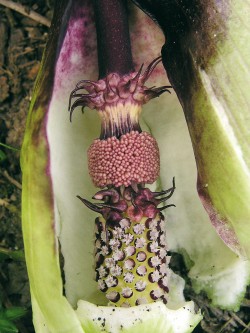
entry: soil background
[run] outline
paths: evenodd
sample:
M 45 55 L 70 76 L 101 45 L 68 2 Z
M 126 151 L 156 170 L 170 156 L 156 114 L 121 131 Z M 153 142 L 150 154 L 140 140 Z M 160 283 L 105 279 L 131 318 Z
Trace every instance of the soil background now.
M 33 333 L 32 316 L 28 279 L 23 252 L 23 245 L 21 227 L 21 182 L 20 153 L 28 110 L 31 98 L 33 85 L 39 69 L 40 62 L 47 38 L 49 28 L 25 16 L 0 5 L 0 143 L 11 147 L 8 148 L 0 145 L 0 314 L 9 309 L 16 307 L 22 307 L 26 309 L 26 314 L 14 322 L 19 333 Z M 194 331 L 194 333 L 243 333 L 250 332 L 250 289 L 247 293 L 239 312 L 235 313 L 212 307 L 206 295 L 202 294 L 197 295 L 193 292 L 191 284 L 187 276 L 187 271 L 180 255 L 172 254 L 171 267 L 186 280 L 185 296 L 187 300 L 192 299 L 202 311 L 204 319 Z M 16 3 L 24 5 L 27 12 L 31 9 L 37 12 L 47 19 L 52 20 L 54 0 L 41 0 L 37 2 L 26 0 L 20 0 Z M 0 333 L 8 332 L 0 328 Z

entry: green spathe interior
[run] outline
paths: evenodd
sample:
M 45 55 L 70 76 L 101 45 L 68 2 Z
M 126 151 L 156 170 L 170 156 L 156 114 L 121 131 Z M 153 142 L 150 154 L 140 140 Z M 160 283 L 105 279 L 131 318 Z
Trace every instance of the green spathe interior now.
M 157 116 L 161 119 L 159 123 L 155 123 L 155 114 L 146 108 L 142 118 L 145 119 L 146 124 L 150 124 L 150 128 L 159 145 L 161 160 L 161 186 L 166 189 L 170 184 L 169 180 L 170 175 L 174 175 L 178 181 L 176 190 L 172 200 L 176 205 L 177 209 L 168 209 L 166 212 L 166 223 L 170 250 L 183 253 L 187 266 L 190 270 L 189 274 L 193 284 L 197 291 L 205 290 L 212 300 L 214 305 L 232 309 L 238 309 L 247 284 L 249 283 L 249 262 L 245 258 L 241 258 L 227 247 L 218 236 L 202 206 L 195 189 L 196 185 L 196 176 L 195 160 L 190 158 L 192 152 L 192 148 L 186 125 L 183 117 L 181 108 L 176 107 L 173 101 L 174 96 L 167 97 L 171 100 L 166 113 L 164 107 L 164 100 L 160 108 L 160 101 L 153 101 L 151 104 L 157 103 L 158 107 Z M 177 165 L 182 165 L 182 168 L 178 168 Z
M 85 301 L 79 301 L 76 312 L 84 330 L 87 333 L 98 332 L 120 333 L 118 332 L 129 333 L 136 333 L 140 332 L 147 333 L 155 332 L 160 333 L 191 333 L 201 319 L 200 313 L 195 314 L 193 302 L 186 303 L 185 306 L 175 310 L 168 309 L 163 303 L 159 302 L 153 303 L 149 305 L 141 305 L 137 307 L 127 308 L 104 307 L 94 305 Z
M 212 81 L 205 71 L 200 71 L 198 74 L 202 87 L 193 97 L 195 101 L 194 112 L 197 115 L 194 120 L 190 125 L 190 131 L 192 136 L 195 141 L 199 140 L 199 144 L 195 149 L 199 171 L 199 183 L 198 187 L 203 187 L 201 193 L 206 197 L 210 198 L 213 207 L 209 208 L 212 214 L 216 212 L 218 217 L 212 222 L 220 235 L 230 247 L 242 256 L 249 257 L 250 252 L 249 245 L 249 229 L 250 207 L 249 203 L 250 197 L 250 175 L 245 156 L 242 150 L 244 146 L 240 144 L 240 137 L 237 137 L 237 133 L 232 124 L 235 120 L 232 120 L 232 115 L 229 110 L 230 106 L 224 106 L 212 85 Z M 220 136 L 216 137 L 215 132 L 219 132 Z M 206 112 L 203 106 L 206 105 Z M 207 97 L 210 96 L 209 102 Z
M 238 254 L 249 258 L 250 254 L 249 236 L 250 232 L 250 210 L 249 206 L 250 194 L 250 189 L 249 98 L 248 87 L 250 82 L 249 69 L 250 63 L 248 55 L 250 50 L 248 41 L 249 19 L 247 14 L 249 5 L 246 1 L 241 4 L 238 0 L 226 1 L 206 1 L 198 0 L 194 2 L 135 0 L 159 23 L 166 36 L 166 42 L 163 49 L 163 61 L 172 83 L 182 104 L 189 130 L 196 159 L 198 171 L 198 188 L 201 198 L 215 228 L 224 242 Z
M 194 113 L 197 119 L 190 126 L 191 135 L 196 141 L 200 133 L 198 129 L 200 121 L 206 124 L 203 129 L 205 138 L 196 147 L 197 158 L 201 181 L 209 183 L 206 191 L 217 211 L 236 235 L 243 255 L 249 258 L 250 254 L 249 238 L 250 230 L 250 208 L 249 204 L 250 196 L 250 150 L 249 139 L 250 135 L 249 128 L 249 94 L 247 88 L 250 82 L 248 70 L 250 64 L 248 55 L 249 51 L 249 43 L 244 42 L 248 37 L 247 27 L 248 21 L 246 10 L 233 0 L 230 4 L 230 12 L 226 25 L 226 38 L 217 44 L 218 52 L 209 62 L 206 71 L 197 69 L 196 73 L 198 82 L 201 82 L 201 88 L 193 96 Z M 205 103 L 207 107 L 206 113 L 198 112 Z M 213 134 L 217 132 L 221 133 L 218 139 L 214 141 Z M 206 149 L 207 155 L 202 154 Z M 220 196 L 222 190 L 224 195 Z
M 28 121 L 22 155 L 23 181 L 23 228 L 27 265 L 30 279 L 35 326 L 38 333 L 61 333 L 84 332 L 72 307 L 81 299 L 102 304 L 102 295 L 96 291 L 96 285 L 93 279 L 92 264 L 94 219 L 95 215 L 82 205 L 76 198 L 77 193 L 90 199 L 96 190 L 91 183 L 87 169 L 86 150 L 99 133 L 99 120 L 94 111 L 86 110 L 85 115 L 75 111 L 72 124 L 67 113 L 68 97 L 77 82 L 82 79 L 97 79 L 94 26 L 89 24 L 86 32 L 77 39 L 78 44 L 91 46 L 91 52 L 80 52 L 75 41 L 72 37 L 83 24 L 80 17 L 74 24 L 65 39 L 58 62 L 52 99 L 46 106 L 40 104 L 42 99 L 36 99 L 47 90 L 36 89 L 37 95 L 33 97 L 32 116 L 33 121 Z M 197 290 L 207 290 L 214 304 L 228 308 L 237 308 L 245 290 L 249 274 L 249 264 L 237 256 L 220 240 L 212 227 L 196 193 L 196 168 L 190 140 L 181 109 L 174 94 L 164 96 L 146 105 L 143 116 L 144 128 L 148 128 L 158 141 L 161 153 L 161 175 L 160 180 L 162 188 L 168 188 L 174 175 L 177 180 L 177 188 L 173 199 L 178 208 L 167 211 L 167 228 L 169 245 L 171 250 L 183 252 L 192 264 L 190 275 L 196 283 Z M 132 11 L 131 32 L 133 52 L 137 68 L 143 62 L 149 62 L 158 55 L 164 39 L 158 28 L 143 14 L 138 11 Z M 59 238 L 65 260 L 66 298 L 62 294 L 62 283 L 59 265 L 57 238 Z M 149 86 L 167 84 L 164 71 L 158 69 L 149 82 Z M 182 295 L 178 278 L 173 278 L 172 285 Z M 62 67 L 61 57 L 66 57 L 68 66 Z M 41 69 L 40 75 L 45 74 L 46 62 Z M 39 134 L 39 140 L 35 140 L 31 133 Z M 71 53 L 67 53 L 67 44 Z M 49 117 L 47 123 L 46 110 Z M 182 300 L 177 298 L 176 304 Z

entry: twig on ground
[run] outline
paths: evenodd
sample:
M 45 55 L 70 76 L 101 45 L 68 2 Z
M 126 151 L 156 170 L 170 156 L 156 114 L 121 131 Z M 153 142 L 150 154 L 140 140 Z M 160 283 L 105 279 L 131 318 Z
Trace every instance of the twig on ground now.
M 8 203 L 7 199 L 1 199 L 0 197 L 0 206 L 6 207 L 9 205 L 9 201 Z
M 28 67 L 36 63 L 38 63 L 37 60 L 33 60 L 31 61 L 24 63 L 26 64 L 19 65 L 19 68 L 23 69 L 24 68 Z
M 9 182 L 16 186 L 17 188 L 22 189 L 22 185 L 8 174 L 9 173 L 5 170 L 3 173 L 3 175 L 7 180 L 8 178 Z
M 50 27 L 51 23 L 50 20 L 49 20 L 36 12 L 18 3 L 8 0 L 0 0 L 0 4 L 6 7 L 16 11 L 22 14 L 23 15 L 28 17 L 35 21 L 48 27 Z
M 241 333 L 246 333 L 250 331 L 250 321 L 247 326 Z
M 225 329 L 226 328 L 230 325 L 232 324 L 233 320 L 232 316 L 220 329 L 218 332 L 219 333 L 223 333 L 223 332 Z
M 248 325 L 243 322 L 235 313 L 231 312 L 231 316 L 241 325 L 246 328 L 249 328 L 247 327 Z

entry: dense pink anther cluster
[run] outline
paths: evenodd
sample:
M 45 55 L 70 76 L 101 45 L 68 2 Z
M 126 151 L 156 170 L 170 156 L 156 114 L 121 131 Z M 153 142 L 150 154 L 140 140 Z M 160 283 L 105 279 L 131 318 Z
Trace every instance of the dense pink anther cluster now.
M 121 136 L 120 139 L 113 137 L 103 140 L 97 139 L 90 147 L 88 151 L 88 155 L 89 173 L 95 185 L 101 188 L 110 185 L 114 185 L 116 188 L 122 185 L 129 186 L 132 182 L 139 183 L 153 183 L 157 178 L 159 174 L 159 166 L 160 162 L 158 145 L 155 139 L 151 135 L 146 132 L 140 133 L 136 131 L 131 132 Z

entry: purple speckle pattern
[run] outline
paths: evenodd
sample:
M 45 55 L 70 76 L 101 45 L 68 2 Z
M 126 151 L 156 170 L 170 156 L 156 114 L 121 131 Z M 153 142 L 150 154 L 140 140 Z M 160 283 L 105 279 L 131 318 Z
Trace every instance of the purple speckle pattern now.
M 92 77 L 96 79 L 98 75 L 97 70 L 97 53 L 96 32 L 94 24 L 94 15 L 92 5 L 90 0 L 83 1 L 79 0 L 73 2 L 72 8 L 68 14 L 70 18 L 65 36 L 59 55 L 57 62 L 54 86 L 54 93 L 62 94 L 62 92 L 65 92 L 66 96 L 70 94 L 70 92 L 74 86 L 77 79 L 85 74 L 88 78 Z

